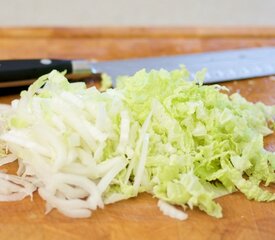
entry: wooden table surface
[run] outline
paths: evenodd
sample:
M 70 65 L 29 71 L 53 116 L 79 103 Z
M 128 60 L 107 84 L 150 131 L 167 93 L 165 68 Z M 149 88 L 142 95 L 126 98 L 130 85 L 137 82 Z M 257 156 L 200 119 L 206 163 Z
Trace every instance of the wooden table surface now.
M 217 200 L 223 208 L 223 219 L 215 219 L 196 209 L 192 211 L 188 210 L 189 219 L 183 222 L 172 219 L 161 214 L 156 205 L 157 201 L 148 194 L 142 194 L 138 197 L 107 206 L 102 210 L 95 211 L 90 219 L 71 219 L 63 216 L 56 211 L 44 216 L 45 205 L 38 195 L 34 194 L 33 202 L 28 198 L 20 202 L 0 203 L 0 239 L 87 239 L 212 239 L 275 239 L 275 203 L 261 203 L 247 200 L 242 194 L 236 193 Z M 12 28 L 7 29 L 0 29 L 0 59 L 45 58 L 82 58 L 98 60 L 165 55 L 259 46 L 275 46 L 275 28 L 232 28 L 228 29 L 212 28 L 89 28 L 76 28 L 70 29 L 60 28 Z M 228 83 L 224 84 L 233 91 L 238 91 L 252 102 L 261 101 L 267 104 L 275 104 L 275 84 L 274 77 L 262 78 Z M 265 145 L 268 150 L 275 151 L 275 138 L 274 134 L 265 139 Z M 0 103 L 8 103 L 18 95 L 0 96 Z

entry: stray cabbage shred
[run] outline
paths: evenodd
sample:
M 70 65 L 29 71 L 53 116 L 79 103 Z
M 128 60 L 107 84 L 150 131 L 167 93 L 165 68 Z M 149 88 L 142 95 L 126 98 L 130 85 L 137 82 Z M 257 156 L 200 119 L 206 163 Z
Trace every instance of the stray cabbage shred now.
M 182 220 L 187 219 L 187 214 L 173 205 L 184 208 L 182 209 L 197 207 L 211 216 L 222 218 L 222 208 L 214 199 L 236 191 L 242 192 L 248 199 L 259 201 L 271 201 L 275 199 L 275 194 L 262 188 L 260 184 L 268 185 L 275 182 L 275 153 L 264 150 L 263 137 L 273 132 L 270 126 L 274 126 L 275 106 L 267 106 L 260 102 L 255 104 L 249 102 L 237 93 L 230 95 L 223 93 L 227 89 L 218 85 L 206 86 L 202 84 L 205 71 L 198 72 L 193 81 L 189 81 L 189 72 L 183 68 L 169 72 L 165 70 L 147 72 L 143 69 L 132 76 L 119 78 L 117 88 L 99 92 L 95 87 L 87 88 L 84 83 L 69 83 L 62 72 L 54 71 L 41 77 L 25 91 L 21 92 L 20 99 L 14 100 L 10 106 L 0 105 L 0 166 L 18 161 L 17 175 L 12 175 L 3 170 L 0 173 L 0 201 L 16 201 L 32 195 L 36 190 L 46 202 L 46 213 L 55 208 L 66 216 L 77 218 L 89 217 L 92 211 L 111 203 L 137 196 L 140 192 L 147 192 L 159 199 L 158 205 L 164 214 Z

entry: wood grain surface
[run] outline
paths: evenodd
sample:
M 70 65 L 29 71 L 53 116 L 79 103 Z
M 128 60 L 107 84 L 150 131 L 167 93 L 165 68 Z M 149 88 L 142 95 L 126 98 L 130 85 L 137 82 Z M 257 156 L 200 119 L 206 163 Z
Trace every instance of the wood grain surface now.
M 71 219 L 63 216 L 56 211 L 44 216 L 45 204 L 38 195 L 34 194 L 33 202 L 28 198 L 20 202 L 0 203 L 0 239 L 83 239 L 199 239 L 207 239 L 211 240 L 226 239 L 275 239 L 275 203 L 261 203 L 247 200 L 240 192 L 216 200 L 222 205 L 224 218 L 220 219 L 215 219 L 196 209 L 187 211 L 190 219 L 182 222 L 169 218 L 161 214 L 156 205 L 157 201 L 148 194 L 142 194 L 135 198 L 116 203 L 94 212 L 90 219 Z M 164 55 L 250 47 L 263 46 L 275 46 L 275 28 L 233 28 L 227 29 L 213 28 L 83 28 L 8 28 L 0 30 L 0 59 L 45 58 L 81 58 L 102 60 L 107 59 L 122 59 L 134 57 L 157 56 Z M 232 93 L 238 91 L 249 100 L 254 102 L 261 101 L 267 104 L 275 104 L 275 82 L 274 77 L 269 77 L 226 83 Z M 275 138 L 274 134 L 265 139 L 265 147 L 271 151 L 275 151 Z M 0 103 L 8 103 L 19 95 L 0 96 Z M 1 95 L 4 90 L 0 89 Z M 15 164 L 11 168 L 16 168 Z M 274 191 L 275 186 L 271 186 Z

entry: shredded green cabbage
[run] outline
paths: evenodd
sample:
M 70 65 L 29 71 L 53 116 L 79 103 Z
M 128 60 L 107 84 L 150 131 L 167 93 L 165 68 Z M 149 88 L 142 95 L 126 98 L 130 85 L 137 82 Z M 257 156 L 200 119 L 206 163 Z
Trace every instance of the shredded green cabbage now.
M 266 185 L 275 182 L 275 154 L 264 149 L 263 137 L 273 132 L 269 127 L 274 124 L 275 106 L 267 106 L 262 103 L 252 104 L 236 93 L 230 96 L 224 93 L 227 89 L 218 85 L 202 86 L 205 70 L 197 73 L 193 82 L 189 80 L 189 72 L 184 68 L 170 72 L 164 70 L 147 72 L 143 69 L 131 77 L 120 77 L 117 89 L 107 89 L 103 94 L 95 88 L 86 88 L 84 83 L 69 83 L 62 73 L 55 71 L 38 79 L 28 90 L 21 93 L 21 99 L 13 101 L 11 110 L 2 113 L 1 118 L 3 125 L 0 131 L 0 143 L 3 149 L 7 149 L 19 159 L 21 168 L 18 174 L 25 181 L 31 182 L 38 190 L 41 197 L 47 201 L 47 212 L 56 207 L 61 213 L 71 217 L 89 217 L 92 211 L 106 204 L 136 196 L 141 192 L 148 192 L 162 201 L 160 205 L 167 216 L 175 216 L 180 219 L 186 219 L 185 215 L 165 203 L 173 204 L 191 208 L 196 207 L 217 218 L 222 217 L 222 208 L 214 199 L 239 190 L 249 199 L 260 201 L 271 201 L 275 199 L 275 194 L 261 188 L 262 181 Z M 1 155 L 5 155 L 6 151 L 1 151 Z M 1 195 L 5 190 L 0 190 Z

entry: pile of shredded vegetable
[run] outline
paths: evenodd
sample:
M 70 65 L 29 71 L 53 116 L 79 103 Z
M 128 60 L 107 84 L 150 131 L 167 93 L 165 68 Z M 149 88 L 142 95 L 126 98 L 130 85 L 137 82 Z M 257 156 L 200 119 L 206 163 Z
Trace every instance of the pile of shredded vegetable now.
M 142 70 L 130 77 L 120 77 L 117 88 L 100 92 L 95 88 L 86 88 L 85 83 L 69 83 L 62 73 L 55 71 L 38 79 L 27 91 L 23 91 L 19 100 L 14 100 L 10 106 L 0 106 L 0 166 L 16 161 L 19 165 L 16 177 L 1 170 L 0 175 L 0 201 L 16 201 L 32 195 L 36 190 L 46 202 L 46 213 L 55 208 L 66 216 L 77 218 L 90 216 L 93 210 L 104 207 L 104 205 L 137 196 L 139 192 L 147 192 L 159 199 L 158 205 L 164 214 L 182 220 L 187 219 L 187 214 L 173 205 L 189 208 L 197 207 L 208 214 L 218 218 L 222 217 L 222 207 L 215 202 L 215 198 L 237 191 L 241 192 L 249 199 L 260 201 L 271 201 L 275 199 L 275 194 L 260 188 L 261 183 L 268 185 L 275 181 L 275 153 L 266 151 L 263 146 L 263 137 L 273 132 L 268 126 L 274 126 L 275 106 L 267 106 L 261 103 L 252 104 L 238 94 L 229 95 L 224 93 L 227 89 L 218 85 L 206 86 L 202 85 L 204 72 L 198 72 L 193 81 L 189 81 L 188 71 L 184 68 L 170 72 L 164 70 L 147 72 Z

